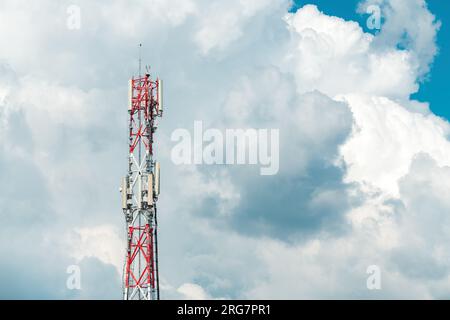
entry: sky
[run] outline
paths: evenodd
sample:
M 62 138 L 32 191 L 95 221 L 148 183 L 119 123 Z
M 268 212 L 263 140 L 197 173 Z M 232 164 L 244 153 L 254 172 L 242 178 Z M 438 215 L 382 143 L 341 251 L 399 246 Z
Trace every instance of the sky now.
M 138 69 L 138 43 L 143 43 L 142 56 L 152 74 L 165 80 L 165 111 L 156 133 L 155 155 L 161 163 L 161 192 L 158 208 L 161 297 L 171 299 L 347 299 L 441 299 L 450 297 L 450 201 L 447 196 L 450 185 L 450 113 L 447 107 L 448 33 L 449 14 L 442 0 L 285 1 L 259 0 L 245 1 L 167 0 L 137 1 L 131 6 L 128 1 L 4 1 L 0 5 L 0 276 L 0 299 L 121 299 L 126 230 L 120 203 L 119 184 L 127 169 L 127 82 Z M 172 158 L 174 130 L 181 128 L 193 132 L 195 121 L 202 121 L 204 128 L 251 128 L 279 130 L 279 170 L 276 175 L 262 176 L 257 166 L 175 164 Z M 372 4 L 381 10 L 381 29 L 368 29 L 365 9 Z M 72 269 L 79 270 L 80 288 L 69 285 Z M 378 280 L 376 288 L 370 285 L 375 274 Z
M 450 51 L 448 40 L 450 36 L 450 31 L 449 26 L 444 22 L 450 20 L 450 14 L 445 1 L 437 0 L 429 0 L 426 2 L 429 9 L 442 23 L 439 31 L 439 35 L 436 40 L 439 50 L 432 64 L 432 71 L 422 82 L 418 92 L 413 95 L 414 99 L 429 102 L 432 111 L 436 114 L 447 119 L 450 119 L 450 112 L 446 106 L 445 102 L 450 98 L 450 94 L 445 85 L 448 70 L 450 70 L 450 62 L 448 58 Z M 291 12 L 308 3 L 315 3 L 324 12 L 328 14 L 338 16 L 350 20 L 357 21 L 366 32 L 375 33 L 368 28 L 366 22 L 368 15 L 363 12 L 357 12 L 356 8 L 358 7 L 359 0 L 348 0 L 339 2 L 326 0 L 305 1 L 295 0 Z

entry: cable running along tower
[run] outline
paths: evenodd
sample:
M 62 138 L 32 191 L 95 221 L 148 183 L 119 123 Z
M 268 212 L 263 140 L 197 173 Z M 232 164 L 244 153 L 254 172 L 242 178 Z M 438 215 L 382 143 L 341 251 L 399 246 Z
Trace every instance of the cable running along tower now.
M 157 213 L 156 204 L 160 190 L 160 164 L 154 160 L 154 151 L 153 146 L 154 136 L 157 126 L 156 118 L 162 116 L 163 109 L 162 96 L 162 83 L 161 79 L 152 80 L 147 68 L 145 75 L 132 78 L 129 82 L 129 96 L 128 105 L 129 125 L 128 174 L 123 178 L 121 187 L 122 201 L 122 208 L 125 216 L 127 229 L 127 248 L 123 279 L 123 299 L 128 300 L 159 300 L 158 250 L 157 245 Z M 139 70 L 141 63 L 139 58 Z

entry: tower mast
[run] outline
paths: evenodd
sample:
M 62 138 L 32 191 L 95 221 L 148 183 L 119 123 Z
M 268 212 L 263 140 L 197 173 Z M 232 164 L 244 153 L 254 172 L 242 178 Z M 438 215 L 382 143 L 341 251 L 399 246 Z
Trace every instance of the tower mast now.
M 154 158 L 154 151 L 153 147 L 154 135 L 157 127 L 156 118 L 162 116 L 163 109 L 162 94 L 162 79 L 152 80 L 149 72 L 141 75 L 139 70 L 139 75 L 129 80 L 129 93 L 128 108 L 129 122 L 128 171 L 122 182 L 121 190 L 122 196 L 122 208 L 125 216 L 127 231 L 127 248 L 123 280 L 123 299 L 128 300 L 159 300 L 159 283 L 157 237 L 157 213 L 156 204 L 160 191 L 160 165 Z M 139 57 L 139 69 L 142 61 Z

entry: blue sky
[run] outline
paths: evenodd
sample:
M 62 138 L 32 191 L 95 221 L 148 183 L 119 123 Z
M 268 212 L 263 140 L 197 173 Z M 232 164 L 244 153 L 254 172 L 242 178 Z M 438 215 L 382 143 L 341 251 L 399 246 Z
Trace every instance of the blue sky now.
M 421 0 L 383 0 L 384 4 L 396 5 L 381 32 L 369 38 L 350 19 L 365 27 L 367 17 L 356 13 L 357 0 L 301 0 L 288 15 L 289 0 L 165 0 L 107 1 L 2 0 L 0 8 L 0 143 L 0 298 L 120 298 L 126 238 L 124 218 L 120 205 L 119 184 L 127 170 L 127 83 L 137 68 L 137 43 L 143 43 L 142 55 L 145 64 L 150 64 L 153 76 L 164 79 L 166 108 L 156 133 L 155 157 L 161 162 L 161 195 L 158 202 L 160 276 L 163 298 L 450 298 L 450 192 L 450 123 L 423 111 L 423 105 L 409 99 L 417 81 L 435 54 L 436 27 Z M 195 121 L 202 121 L 205 129 L 249 128 L 279 129 L 279 172 L 272 176 L 261 176 L 257 165 L 177 164 L 171 155 L 176 143 L 172 137 L 178 127 L 192 132 Z M 444 0 L 430 0 L 429 8 L 443 23 L 436 42 L 440 49 L 428 78 L 414 99 L 429 102 L 434 113 L 450 119 L 445 88 L 448 68 L 448 24 L 450 20 Z M 366 283 L 368 267 L 377 265 L 382 273 L 382 290 L 369 290 Z M 81 290 L 74 291 L 66 285 L 68 266 L 80 266 Z M 403 29 L 414 41 L 399 49 Z
M 450 11 L 448 7 L 448 1 L 440 0 L 427 0 L 428 8 L 442 23 L 437 39 L 437 43 L 439 48 L 439 53 L 436 57 L 431 69 L 429 76 L 421 83 L 419 92 L 413 95 L 412 98 L 430 103 L 431 110 L 436 114 L 450 120 L 450 107 L 447 102 L 450 101 L 450 89 L 448 85 L 448 75 L 450 71 Z M 290 10 L 294 11 L 298 8 L 308 3 L 316 4 L 324 13 L 359 22 L 366 32 L 372 32 L 366 26 L 367 15 L 357 13 L 356 10 L 359 0 L 346 0 L 342 1 L 324 0 L 294 0 L 294 7 Z

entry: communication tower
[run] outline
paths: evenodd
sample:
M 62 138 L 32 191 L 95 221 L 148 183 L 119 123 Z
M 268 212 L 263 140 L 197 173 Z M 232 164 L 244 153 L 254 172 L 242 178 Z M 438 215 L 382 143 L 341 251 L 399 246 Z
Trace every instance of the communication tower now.
M 162 116 L 163 110 L 162 83 L 161 79 L 152 80 L 148 68 L 146 73 L 142 76 L 133 77 L 129 82 L 128 112 L 129 126 L 128 161 L 128 171 L 121 184 L 122 206 L 125 217 L 127 229 L 127 248 L 123 278 L 123 299 L 128 300 L 160 300 L 159 290 L 158 256 L 157 237 L 157 210 L 156 205 L 160 191 L 160 165 L 154 158 L 154 136 L 157 126 L 156 118 Z

